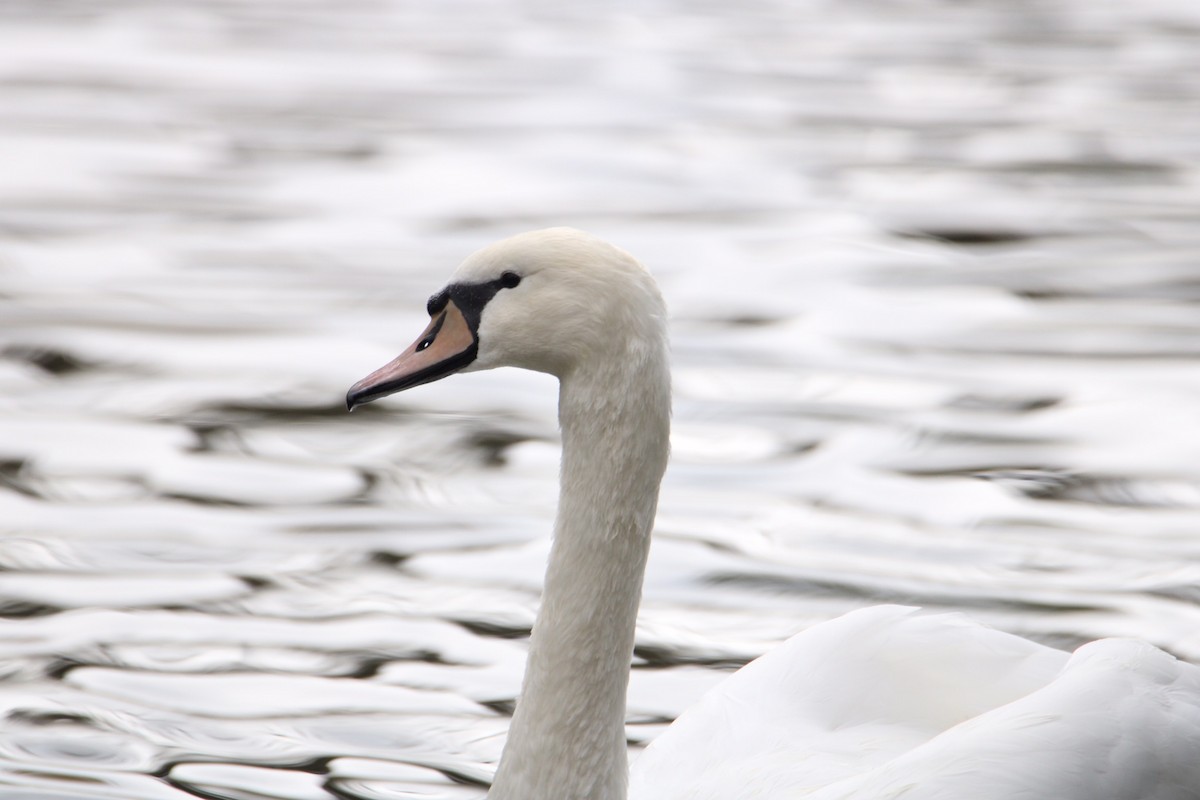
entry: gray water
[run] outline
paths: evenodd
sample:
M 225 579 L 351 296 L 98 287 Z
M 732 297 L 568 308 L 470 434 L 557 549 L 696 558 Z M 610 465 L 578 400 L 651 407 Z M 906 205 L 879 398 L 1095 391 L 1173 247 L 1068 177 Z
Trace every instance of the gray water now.
M 885 601 L 964 610 L 990 624 L 1064 648 L 1105 635 L 1141 636 L 1182 657 L 1200 661 L 1200 5 L 1184 0 L 999 2 L 489 3 L 283 0 L 95 3 L 9 0 L 0 10 L 0 798 L 15 799 L 480 798 L 498 755 L 519 681 L 552 521 L 558 452 L 552 380 L 513 371 L 458 376 L 345 415 L 344 389 L 404 348 L 423 326 L 424 300 L 474 247 L 521 230 L 562 223 L 586 228 L 636 253 L 658 276 L 671 307 L 676 395 L 673 446 L 640 622 L 627 728 L 635 749 L 729 670 L 792 633 L 853 608 Z

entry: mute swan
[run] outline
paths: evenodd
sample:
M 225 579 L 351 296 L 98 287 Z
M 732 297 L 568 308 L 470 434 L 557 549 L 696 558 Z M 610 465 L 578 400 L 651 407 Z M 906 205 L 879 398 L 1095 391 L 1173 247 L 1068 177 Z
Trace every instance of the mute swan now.
M 971 623 L 957 614 L 928 615 L 888 606 L 861 610 L 803 632 L 724 681 L 647 748 L 628 779 L 632 796 L 646 800 L 717 798 L 831 798 L 1129 800 L 1200 798 L 1200 670 L 1144 643 L 1109 639 L 1087 645 L 1071 655 Z M 428 302 L 429 326 L 402 355 L 354 385 L 346 395 L 349 408 L 458 372 L 514 365 L 558 376 L 562 438 L 561 495 L 540 610 L 533 628 L 523 688 L 489 797 L 493 800 L 620 800 L 627 796 L 625 700 L 637 612 L 659 486 L 667 462 L 670 394 L 664 303 L 651 276 L 625 252 L 582 232 L 560 228 L 517 235 L 473 254 Z

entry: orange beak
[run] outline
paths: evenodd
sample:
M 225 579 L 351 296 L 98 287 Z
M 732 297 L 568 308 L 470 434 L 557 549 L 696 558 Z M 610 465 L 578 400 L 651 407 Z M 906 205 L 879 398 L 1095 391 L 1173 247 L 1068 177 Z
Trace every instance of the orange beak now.
M 478 341 L 468 322 L 453 301 L 449 301 L 441 312 L 433 317 L 430 323 L 418 339 L 396 358 L 356 383 L 348 391 L 346 401 L 348 410 L 399 391 L 434 381 L 458 371 L 473 361 L 478 353 Z

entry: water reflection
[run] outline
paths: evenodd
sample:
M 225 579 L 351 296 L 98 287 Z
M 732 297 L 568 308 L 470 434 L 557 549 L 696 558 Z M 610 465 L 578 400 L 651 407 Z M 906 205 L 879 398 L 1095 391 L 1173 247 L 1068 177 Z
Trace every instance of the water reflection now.
M 1186 3 L 1102 7 L 1075 0 L 1014 10 L 999 4 L 752 3 L 725 10 L 670 2 L 648 11 L 536 4 L 204 3 L 7 3 L 0 38 L 0 518 L 0 795 L 16 798 L 481 798 L 513 707 L 547 545 L 558 465 L 554 383 L 541 375 L 465 375 L 345 416 L 344 387 L 397 352 L 422 326 L 423 300 L 469 250 L 520 229 L 560 223 L 589 228 L 640 255 L 658 275 L 672 307 L 676 389 L 674 455 L 664 491 L 630 690 L 629 741 L 644 743 L 726 671 L 794 631 L 851 608 L 888 599 L 967 610 L 991 623 L 1064 648 L 1101 635 L 1134 635 L 1198 660 L 1196 398 L 1200 391 L 1196 161 L 1200 63 L 1195 11 Z

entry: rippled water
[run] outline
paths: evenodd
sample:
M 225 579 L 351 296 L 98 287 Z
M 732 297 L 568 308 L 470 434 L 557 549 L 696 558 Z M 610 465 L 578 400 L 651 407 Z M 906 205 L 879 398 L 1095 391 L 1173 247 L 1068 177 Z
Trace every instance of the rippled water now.
M 552 381 L 514 372 L 460 376 L 345 415 L 344 388 L 403 348 L 422 326 L 424 300 L 472 248 L 522 229 L 562 223 L 587 228 L 637 253 L 658 276 L 672 307 L 676 392 L 674 445 L 647 583 L 629 709 L 630 741 L 644 742 L 728 670 L 799 628 L 880 600 L 966 610 L 996 626 L 1064 647 L 1101 635 L 1139 635 L 1183 657 L 1200 661 L 1200 402 L 1200 6 L 1185 2 L 790 2 L 621 4 L 330 2 L 13 2 L 0 5 L 0 795 L 7 799 L 481 798 L 519 682 L 552 517 L 558 454 Z

